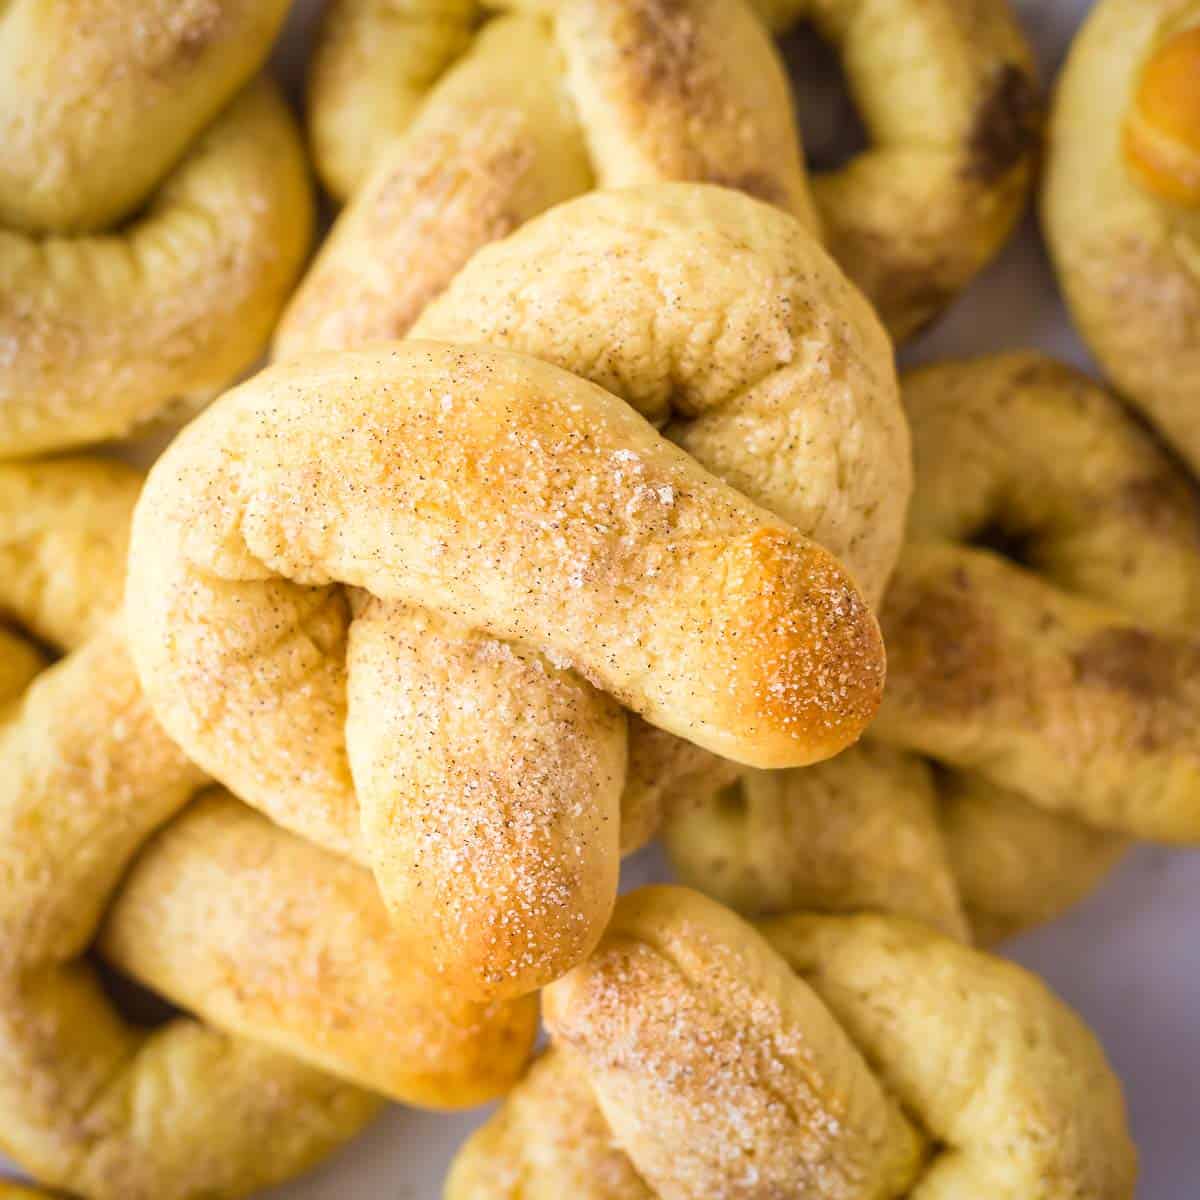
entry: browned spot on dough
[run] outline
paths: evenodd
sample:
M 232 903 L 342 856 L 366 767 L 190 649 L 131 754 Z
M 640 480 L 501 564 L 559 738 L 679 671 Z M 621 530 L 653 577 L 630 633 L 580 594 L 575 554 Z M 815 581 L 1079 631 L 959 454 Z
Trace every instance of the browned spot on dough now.
M 789 198 L 787 191 L 776 178 L 762 171 L 749 170 L 738 174 L 723 174 L 719 172 L 708 172 L 703 180 L 696 182 L 705 182 L 743 192 L 748 195 L 779 207 L 785 207 Z
M 895 247 L 881 248 L 880 256 L 872 267 L 861 277 L 864 281 L 874 275 L 874 283 L 866 287 L 882 317 L 889 326 L 903 325 L 909 337 L 926 331 L 934 325 L 957 296 L 959 288 L 942 284 L 939 279 L 940 265 L 934 263 L 912 266 L 889 262 L 895 253 Z
M 636 0 L 630 5 L 629 16 L 631 36 L 621 41 L 620 52 L 630 68 L 632 78 L 645 93 L 672 92 L 682 99 L 690 95 L 693 85 L 691 65 L 695 49 L 695 28 L 687 6 L 679 0 Z
M 225 15 L 222 5 L 214 3 L 205 5 L 182 24 L 175 37 L 171 50 L 171 56 L 165 67 L 189 66 L 195 63 L 216 40 L 224 36 Z
M 986 608 L 976 600 L 970 575 L 960 567 L 940 577 L 913 579 L 898 573 L 887 593 L 880 619 L 888 652 L 889 688 L 907 708 L 914 704 L 921 709 L 942 714 L 966 715 L 991 706 L 1002 684 L 1003 657 L 999 634 Z
M 1035 150 L 1040 141 L 1043 111 L 1039 90 L 1035 82 L 1022 67 L 1009 63 L 1000 69 L 977 112 L 968 138 L 966 163 L 962 172 L 965 178 L 987 185 L 996 183 Z
M 1176 678 L 1176 657 L 1179 650 L 1166 639 L 1144 630 L 1117 627 L 1103 630 L 1072 656 L 1079 682 L 1124 693 L 1134 699 L 1146 701 L 1154 700 L 1174 690 Z
M 1200 641 L 1183 634 L 1163 634 L 1129 627 L 1115 627 L 1101 630 L 1071 657 L 1079 684 L 1105 690 L 1126 700 L 1130 716 L 1128 730 L 1130 743 L 1149 753 L 1174 744 L 1190 742 L 1200 746 Z
M 1021 366 L 1010 375 L 1009 384 L 1011 391 L 1018 391 L 1028 388 L 1040 387 L 1056 389 L 1067 389 L 1079 386 L 1095 387 L 1094 382 L 1082 372 L 1063 363 L 1038 356 Z
M 1165 472 L 1132 478 L 1124 482 L 1115 494 L 1114 507 L 1122 514 L 1145 529 L 1168 535 L 1177 534 L 1183 543 L 1200 547 L 1200 495 L 1179 476 Z

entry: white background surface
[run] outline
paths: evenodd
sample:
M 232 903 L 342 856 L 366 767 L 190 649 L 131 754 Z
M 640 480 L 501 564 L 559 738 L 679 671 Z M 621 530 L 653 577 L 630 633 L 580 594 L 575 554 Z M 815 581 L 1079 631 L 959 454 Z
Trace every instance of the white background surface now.
M 1198 1200 L 1200 1196 L 1200 864 L 1200 853 L 1145 848 L 1135 851 L 1101 891 L 1066 918 L 1006 947 L 1011 956 L 1038 972 L 1089 1021 L 1102 1040 L 1125 1087 L 1143 1166 L 1139 1200 Z M 1031 219 L 1016 240 L 935 331 L 904 352 L 906 364 L 958 354 L 1037 346 L 1081 365 L 1091 365 L 1068 326 Z M 393 1108 L 362 1138 L 304 1180 L 271 1194 L 278 1200 L 434 1200 L 453 1150 L 487 1112 L 450 1117 Z M 1053 77 L 1074 28 L 1090 6 L 1088 0 L 1015 0 L 1040 54 L 1044 79 Z M 284 73 L 295 81 L 304 60 L 304 46 L 320 0 L 300 0 L 279 56 Z M 666 876 L 653 849 L 626 865 L 625 886 Z

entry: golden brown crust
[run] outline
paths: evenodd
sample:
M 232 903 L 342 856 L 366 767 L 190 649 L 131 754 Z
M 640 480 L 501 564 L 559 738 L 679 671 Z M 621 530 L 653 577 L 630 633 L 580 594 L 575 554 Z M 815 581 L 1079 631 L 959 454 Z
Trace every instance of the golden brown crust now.
M 211 790 L 192 802 L 144 847 L 107 912 L 95 944 L 106 960 L 170 1001 L 225 1031 L 271 1047 L 399 1102 L 435 1108 L 463 1108 L 488 1101 L 508 1089 L 527 1059 L 538 1019 L 533 996 L 515 1003 L 471 1004 L 423 972 L 390 922 L 371 874 L 280 830 L 224 792 Z
M 832 557 L 701 469 L 611 394 L 538 360 L 490 350 L 407 341 L 389 348 L 277 365 L 230 395 L 186 430 L 154 469 L 135 523 L 128 622 L 140 671 L 165 725 L 201 762 L 279 820 L 373 863 L 399 922 L 448 935 L 431 949 L 465 990 L 519 993 L 559 973 L 598 937 L 612 892 L 597 885 L 595 909 L 578 911 L 570 897 L 588 860 L 614 884 L 620 778 L 607 764 L 622 765 L 623 724 L 578 676 L 555 676 L 567 665 L 648 719 L 719 753 L 771 762 L 821 756 L 858 733 L 881 684 L 881 653 L 873 617 Z M 486 793 L 424 792 L 423 774 L 441 753 L 436 729 L 415 721 L 422 709 L 354 670 L 355 625 L 334 581 L 395 605 L 437 604 L 491 638 L 541 656 L 563 702 L 551 722 L 565 749 L 540 798 L 524 795 L 525 777 L 494 773 Z M 435 800 L 462 808 L 454 837 L 392 826 L 397 803 L 436 816 Z M 483 660 L 453 651 L 440 674 L 415 681 L 447 697 Z M 390 869 L 407 837 L 422 866 L 419 876 Z M 371 724 L 344 733 L 347 697 Z M 523 853 L 517 841 L 538 851 L 527 873 L 509 875 Z M 497 822 L 496 789 L 522 820 Z M 402 652 L 381 627 L 377 655 Z M 365 829 L 400 839 L 359 841 L 358 811 Z M 347 785 L 347 748 L 359 774 L 357 791 Z M 490 905 L 494 918 L 481 927 L 475 904 Z M 389 705 L 406 718 L 387 725 Z M 539 713 L 526 712 L 536 737 Z
M 1060 281 L 1078 328 L 1118 389 L 1152 421 L 1194 470 L 1200 468 L 1200 407 L 1195 401 L 1200 373 L 1200 208 L 1159 195 L 1165 163 L 1161 108 L 1153 114 L 1158 131 L 1152 149 L 1160 166 L 1157 191 L 1129 158 L 1127 133 L 1137 113 L 1138 90 L 1151 63 L 1178 37 L 1193 37 L 1200 26 L 1200 7 L 1192 0 L 1105 0 L 1097 5 L 1077 37 L 1058 84 L 1052 119 L 1052 141 L 1042 199 L 1043 222 Z M 1184 65 L 1171 116 L 1178 121 L 1197 111 L 1195 75 Z M 1172 154 L 1171 171 L 1190 169 L 1178 161 L 1178 147 Z M 1133 147 L 1148 150 L 1145 137 Z
M 775 777 L 753 773 L 723 795 L 679 797 L 664 836 L 682 879 L 751 914 L 802 909 L 896 911 L 987 942 L 1057 915 L 1098 884 L 1134 836 L 1189 842 L 1200 836 L 1200 749 L 1195 718 L 1200 686 L 1200 509 L 1192 483 L 1111 396 L 1082 375 L 1036 354 L 1009 354 L 919 370 L 905 379 L 905 400 L 914 431 L 917 477 L 907 546 L 882 607 L 890 682 L 869 743 L 824 764 Z M 932 774 L 913 751 L 938 764 Z
M 431 128 L 441 130 L 442 177 L 465 176 L 478 194 L 509 197 L 515 192 L 494 154 L 483 153 L 474 131 L 485 95 L 489 117 L 522 124 L 526 207 L 508 202 L 505 212 L 523 221 L 555 201 L 593 186 L 610 187 L 673 180 L 725 185 L 781 207 L 814 231 L 824 225 L 835 255 L 876 305 L 894 337 L 907 337 L 936 316 L 1002 245 L 1024 207 L 1040 142 L 1041 104 L 1031 53 L 1004 0 L 888 0 L 859 21 L 856 5 L 837 0 L 576 0 L 554 5 L 511 4 L 522 16 L 495 15 L 477 4 L 336 0 L 327 14 L 311 77 L 310 116 L 318 165 L 337 196 L 350 202 L 328 245 L 320 269 L 302 288 L 304 324 L 321 329 L 324 348 L 362 343 L 372 324 L 400 334 L 415 312 L 407 294 L 444 285 L 464 255 L 499 234 L 481 222 L 468 229 L 444 185 L 418 164 L 429 160 Z M 815 207 L 805 179 L 784 68 L 767 35 L 810 20 L 838 47 L 875 144 L 845 169 L 814 180 Z M 538 27 L 555 60 L 531 73 L 557 102 L 553 111 L 521 98 L 494 28 L 515 22 Z M 400 189 L 432 217 L 419 241 L 402 218 L 381 240 L 399 296 L 393 298 L 355 265 L 369 259 L 366 231 L 389 217 L 384 197 Z M 336 317 L 340 305 L 324 297 L 330 281 L 352 296 L 351 317 Z M 585 171 L 563 172 L 562 163 L 578 161 L 586 145 Z M 469 93 L 461 86 L 464 72 L 477 83 Z
M 225 797 L 188 803 L 204 776 L 167 737 L 145 701 L 117 621 L 128 523 L 140 479 L 118 463 L 68 459 L 0 466 L 0 510 L 5 531 L 0 607 L 18 630 L 34 630 L 67 656 L 29 681 L 41 658 L 24 656 L 24 694 L 5 693 L 0 724 L 0 1146 L 42 1181 L 99 1200 L 201 1195 L 237 1197 L 290 1178 L 340 1146 L 370 1119 L 379 1104 L 363 1085 L 407 1101 L 449 1106 L 475 1103 L 505 1089 L 520 1070 L 535 1032 L 536 1004 L 472 1006 L 414 970 L 408 947 L 396 941 L 369 873 L 306 845 Z M 93 944 L 118 966 L 220 1028 L 182 1016 L 152 1032 L 128 1025 L 111 1004 L 86 956 Z
M 163 734 L 144 703 L 120 634 L 103 614 L 120 605 L 121 562 L 138 477 L 121 466 L 86 459 L 0 467 L 0 503 L 6 504 L 5 609 L 19 626 L 78 649 L 35 679 L 0 721 L 0 1106 L 0 1146 L 42 1181 L 90 1197 L 155 1197 L 205 1192 L 236 1196 L 305 1168 L 360 1127 L 375 1109 L 371 1098 L 283 1057 L 182 1021 L 146 1038 L 126 1026 L 109 1007 L 90 968 L 79 962 L 127 861 L 146 835 L 185 802 L 202 776 Z
M 402 12 L 379 0 L 338 0 L 330 7 L 311 82 L 311 117 L 318 163 L 347 205 L 280 327 L 280 354 L 361 345 L 384 336 L 400 337 L 472 253 L 550 207 L 595 187 L 628 187 L 682 179 L 736 187 L 780 206 L 813 230 L 817 223 L 805 183 L 784 72 L 760 24 L 740 0 L 575 0 L 550 10 L 485 15 L 476 5 L 404 4 Z
M 830 250 L 875 305 L 893 337 L 902 341 L 933 321 L 1004 244 L 1026 205 L 1041 144 L 1042 102 L 1031 49 L 1005 0 L 890 0 L 872 5 L 866 17 L 861 5 L 840 0 L 752 0 L 774 30 L 782 32 L 801 20 L 810 22 L 839 51 L 856 104 L 872 144 L 841 169 L 816 176 L 812 189 Z
M 247 89 L 193 144 L 141 213 L 120 235 L 39 238 L 0 228 L 0 340 L 7 349 L 0 361 L 0 457 L 22 456 L 123 435 L 179 402 L 205 400 L 258 358 L 305 254 L 312 229 L 311 196 L 300 144 L 291 118 L 273 85 L 262 82 Z
M 1200 68 L 1200 25 L 1172 35 L 1159 46 L 1143 68 L 1122 135 L 1122 150 L 1128 167 L 1141 186 L 1166 201 L 1188 207 L 1200 206 L 1200 90 L 1194 83 Z
M 97 232 L 127 219 L 180 161 L 192 143 L 263 64 L 288 9 L 285 0 L 77 0 L 69 12 L 49 10 L 29 0 L 9 4 L 0 41 L 0 140 L 6 148 L 0 167 L 0 225 L 34 234 Z
M 832 552 L 852 570 L 871 605 L 877 604 L 898 553 L 911 477 L 908 433 L 897 397 L 889 343 L 869 307 L 804 228 L 776 209 L 715 187 L 668 185 L 582 197 L 529 223 L 514 235 L 479 252 L 414 327 L 412 335 L 456 342 L 479 341 L 533 355 L 590 380 L 623 398 L 704 466 Z
M 316 516 L 323 499 L 269 517 L 252 476 L 284 470 L 282 458 L 231 458 L 227 467 L 196 447 L 181 455 L 178 510 L 153 518 L 191 529 L 213 496 L 242 495 L 255 516 L 241 524 L 256 548 L 244 565 L 225 564 L 232 550 L 219 531 L 201 585 L 192 568 L 147 566 L 174 661 L 149 644 L 145 666 L 176 733 L 238 791 L 281 821 L 372 865 L 394 910 L 433 945 L 471 965 L 472 987 L 513 992 L 538 984 L 586 953 L 606 921 L 616 882 L 617 802 L 623 796 L 626 849 L 649 835 L 661 804 L 689 778 L 719 785 L 729 769 L 626 722 L 578 673 L 655 723 L 736 758 L 828 755 L 874 708 L 881 667 L 873 620 L 826 551 L 757 516 L 752 530 L 737 524 L 752 507 L 738 497 L 727 517 L 698 520 L 695 463 L 660 440 L 611 394 L 582 425 L 546 423 L 551 395 L 568 410 L 590 411 L 602 394 L 537 367 L 545 397 L 504 357 L 461 357 L 459 375 L 443 386 L 422 365 L 411 379 L 379 353 L 319 368 L 330 389 L 326 412 L 370 404 L 372 432 L 352 454 L 373 462 L 379 446 L 402 444 L 411 459 L 440 463 L 439 472 L 410 480 L 441 528 L 436 537 L 459 546 L 462 524 L 501 520 L 495 488 L 526 480 L 507 500 L 508 530 L 491 530 L 477 545 L 493 547 L 486 574 L 437 584 L 454 619 L 417 607 L 430 599 L 428 578 L 411 593 L 381 563 L 345 577 L 329 565 L 285 564 L 298 528 L 349 521 L 364 496 L 304 466 L 318 490 L 345 507 L 337 518 Z M 782 213 L 720 189 L 674 186 L 583 197 L 475 256 L 414 332 L 448 342 L 486 341 L 534 355 L 609 388 L 665 428 L 701 465 L 711 464 L 746 493 L 844 556 L 871 599 L 892 564 L 909 483 L 906 435 L 885 337 L 864 304 L 806 234 Z M 391 505 L 387 538 L 407 537 L 400 516 L 417 502 L 373 467 L 381 491 L 373 521 Z M 626 607 L 636 592 L 645 629 L 607 632 L 600 595 Z M 329 433 L 307 425 L 293 404 L 285 436 L 319 458 Z M 254 442 L 249 426 L 276 421 L 279 398 L 227 424 L 238 445 Z M 648 599 L 661 584 L 691 592 L 691 614 L 669 616 Z M 373 597 L 278 582 L 260 586 L 261 560 L 298 582 L 373 589 Z M 478 604 L 509 576 L 519 604 L 484 619 Z M 373 390 L 404 391 L 410 407 L 380 420 Z M 269 377 L 272 397 L 291 396 L 306 367 Z M 430 888 L 457 860 L 476 864 L 457 888 Z M 692 668 L 719 646 L 737 648 L 714 675 Z M 489 376 L 514 380 L 519 404 L 501 400 Z M 551 617 L 532 634 L 526 621 L 539 604 Z M 435 411 L 414 398 L 423 387 L 441 396 Z M 463 486 L 480 488 L 479 507 L 465 506 Z M 514 431 L 499 445 L 488 422 Z
M 621 898 L 611 929 L 590 959 L 547 990 L 544 1010 L 554 1046 L 499 1111 L 461 1150 L 447 1183 L 446 1200 L 542 1196 L 538 1178 L 579 1182 L 585 1200 L 733 1200 L 810 1193 L 824 1197 L 993 1196 L 1026 1200 L 1131 1199 L 1137 1170 L 1120 1090 L 1099 1046 L 1075 1015 L 1026 972 L 901 919 L 792 916 L 754 928 L 694 892 L 650 887 Z

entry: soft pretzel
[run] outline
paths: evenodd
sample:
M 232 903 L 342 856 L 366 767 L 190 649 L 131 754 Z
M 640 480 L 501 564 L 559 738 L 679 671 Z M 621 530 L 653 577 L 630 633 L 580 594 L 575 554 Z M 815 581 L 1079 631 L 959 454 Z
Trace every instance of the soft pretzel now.
M 473 251 L 555 204 L 594 187 L 624 187 L 669 180 L 720 183 L 778 205 L 813 229 L 823 223 L 836 256 L 876 305 L 893 334 L 904 337 L 936 315 L 1002 244 L 1024 204 L 1038 135 L 1039 106 L 1030 53 L 1003 0 L 882 5 L 869 19 L 855 19 L 856 5 L 830 0 L 750 5 L 740 0 L 580 0 L 541 4 L 429 0 L 333 0 L 318 38 L 310 83 L 311 133 L 317 164 L 334 195 L 349 202 L 281 325 L 280 347 L 337 348 L 402 335 Z M 815 180 L 819 223 L 807 188 L 784 70 L 760 18 L 776 33 L 809 19 L 839 47 L 875 145 L 844 169 Z
M 482 5 L 425 1 L 397 6 L 384 0 L 342 0 L 329 6 L 314 55 L 310 108 L 315 159 L 338 197 L 354 194 L 284 316 L 277 343 L 283 354 L 298 348 L 334 349 L 402 335 L 474 252 L 550 207 L 595 187 L 620 188 L 677 179 L 732 185 L 780 206 L 815 230 L 816 223 L 801 164 L 784 72 L 762 27 L 742 0 L 689 0 L 669 6 L 626 0 L 573 0 L 551 12 L 518 11 L 496 14 L 476 31 Z
M 866 740 L 825 763 L 792 772 L 745 772 L 737 782 L 715 793 L 701 789 L 672 808 L 662 834 L 678 878 L 746 914 L 879 911 L 923 921 L 949 935 L 987 945 L 1058 916 L 1094 889 L 1124 852 L 1128 839 L 1049 812 L 972 772 L 937 770 L 917 755 Z
M 777 777 L 754 774 L 723 794 L 681 803 L 665 834 L 680 876 L 746 912 L 879 907 L 932 921 L 946 931 L 990 941 L 1055 915 L 1090 890 L 1119 856 L 1129 835 L 1180 842 L 1200 837 L 1200 641 L 1200 515 L 1190 482 L 1118 404 L 1082 376 L 1033 354 L 1014 354 L 928 368 L 906 378 L 903 391 L 914 435 L 917 469 L 908 543 L 880 613 L 889 651 L 889 685 L 871 738 L 892 745 L 855 748 L 832 762 Z M 933 775 L 911 752 L 931 757 L 941 768 Z
M 1041 139 L 1042 105 L 1032 52 L 1006 0 L 893 0 L 865 6 L 856 0 L 750 0 L 774 33 L 782 34 L 807 21 L 836 48 L 869 139 L 868 147 L 839 169 L 819 174 L 813 180 L 813 194 L 830 251 L 875 305 L 893 337 L 901 341 L 933 321 L 1002 247 L 1024 208 L 1032 182 Z
M 154 472 L 140 512 L 131 564 L 134 653 L 166 727 L 213 773 L 282 823 L 371 863 L 391 907 L 472 990 L 514 992 L 546 983 L 584 955 L 603 929 L 614 896 L 622 791 L 627 845 L 652 831 L 665 789 L 704 769 L 695 747 L 770 766 L 825 756 L 855 737 L 875 705 L 883 663 L 871 616 L 841 566 L 751 499 L 761 501 L 846 555 L 868 588 L 883 576 L 898 539 L 909 466 L 885 336 L 859 297 L 801 228 L 774 209 L 720 189 L 673 187 L 583 197 L 477 257 L 418 330 L 438 338 L 493 341 L 549 359 L 423 343 L 276 366 L 183 436 Z M 648 415 L 695 458 L 658 436 L 633 408 Z M 703 471 L 703 463 L 732 479 L 738 493 Z M 626 719 L 614 699 L 661 729 Z
M 0 608 L 15 624 L 70 652 L 0 712 L 0 1146 L 43 1182 L 92 1198 L 239 1196 L 293 1176 L 345 1141 L 373 1115 L 380 1101 L 364 1088 L 416 1103 L 458 1107 L 502 1092 L 520 1069 L 535 1033 L 534 1003 L 478 1005 L 440 990 L 393 930 L 370 874 L 276 828 L 226 795 L 213 793 L 187 804 L 204 777 L 167 738 L 143 699 L 119 626 L 108 615 L 119 603 L 126 533 L 140 478 L 123 467 L 84 460 L 0 465 L 0 502 L 7 539 L 0 543 Z M 118 968 L 212 1024 L 180 1018 L 150 1033 L 131 1026 L 111 1007 L 83 955 L 91 946 Z
M 445 1189 L 447 1200 L 573 1196 L 585 1200 L 700 1200 L 805 1195 L 923 1199 L 990 1197 L 1026 1200 L 1130 1200 L 1137 1172 L 1120 1089 L 1097 1041 L 1073 1013 L 1027 972 L 900 918 L 788 916 L 754 928 L 700 894 L 678 888 L 648 888 L 621 898 L 609 930 L 590 959 L 547 989 L 543 1007 L 552 1045 L 492 1119 L 460 1150 Z
M 1200 260 L 1200 6 L 1192 0 L 1100 0 L 1079 33 L 1058 84 L 1043 199 L 1043 223 L 1061 284 L 1079 329 L 1117 387 L 1150 419 L 1197 472 L 1200 467 Z
M 224 387 L 260 355 L 309 245 L 312 202 L 303 153 L 292 119 L 272 84 L 259 81 L 237 94 L 264 60 L 288 5 L 279 0 L 138 0 L 130 5 L 88 0 L 59 11 L 32 0 L 6 5 L 0 46 L 0 303 L 0 457 L 22 456 L 125 434 L 180 400 L 195 402 Z

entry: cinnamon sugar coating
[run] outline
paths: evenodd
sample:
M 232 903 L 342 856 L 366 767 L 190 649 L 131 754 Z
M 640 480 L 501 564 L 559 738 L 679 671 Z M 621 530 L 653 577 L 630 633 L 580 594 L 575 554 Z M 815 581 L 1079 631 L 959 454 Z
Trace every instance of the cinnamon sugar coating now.
M 755 772 L 723 794 L 681 800 L 665 836 L 681 877 L 746 912 L 884 909 L 928 920 L 947 932 L 990 942 L 1058 914 L 1097 885 L 1133 837 L 1190 843 L 1200 837 L 1200 736 L 1195 717 L 1200 698 L 1200 506 L 1194 484 L 1120 405 L 1087 378 L 1037 354 L 1008 354 L 917 370 L 903 382 L 916 453 L 916 483 L 906 548 L 880 612 L 889 651 L 889 685 L 868 746 L 856 747 L 832 762 L 779 777 Z
M 1076 1015 L 1027 972 L 900 918 L 790 916 L 753 927 L 698 893 L 660 886 L 622 897 L 610 928 L 591 958 L 546 991 L 545 1014 L 553 1045 L 496 1115 L 462 1147 L 447 1180 L 446 1200 L 548 1197 L 566 1180 L 587 1200 L 762 1200 L 795 1195 L 882 1200 L 991 1196 L 1025 1200 L 1131 1199 L 1137 1170 L 1120 1088 L 1097 1042 Z
M 288 7 L 280 0 L 84 0 L 58 12 L 32 0 L 7 5 L 0 45 L 0 227 L 0 458 L 21 457 L 122 436 L 177 407 L 207 400 L 258 359 L 307 252 L 313 221 L 311 190 L 297 130 L 274 84 L 251 79 L 264 62 Z
M 835 257 L 875 305 L 892 335 L 902 340 L 933 320 L 1003 245 L 1027 201 L 1040 142 L 1042 103 L 1030 50 L 1005 0 L 887 0 L 864 11 L 852 0 L 508 0 L 490 5 L 464 0 L 335 0 L 324 11 L 309 79 L 310 134 L 315 160 L 328 189 L 347 205 L 283 325 L 280 343 L 329 348 L 400 335 L 473 252 L 550 207 L 590 190 L 673 181 L 719 184 L 776 206 L 826 238 Z M 837 51 L 871 145 L 842 167 L 807 179 L 785 66 L 771 39 L 808 23 Z
M 615 887 L 626 729 L 617 701 L 670 731 L 726 756 L 777 765 L 827 756 L 856 736 L 873 713 L 883 679 L 876 622 L 846 571 L 826 551 L 705 471 L 612 394 L 539 360 L 500 351 L 415 341 L 275 366 L 229 395 L 184 432 L 154 469 L 137 513 L 130 569 L 129 630 L 140 673 L 165 727 L 206 767 L 275 819 L 373 866 L 396 920 L 418 931 L 449 977 L 470 991 L 520 992 L 556 976 L 589 951 L 607 918 Z
M 5 620 L 4 654 L 32 643 L 66 653 L 53 667 L 28 652 L 4 676 L 0 722 L 0 1148 L 43 1183 L 95 1200 L 246 1195 L 301 1173 L 354 1135 L 378 1111 L 379 1099 L 365 1088 L 413 1102 L 449 1107 L 476 1103 L 504 1090 L 520 1070 L 535 1033 L 536 1003 L 480 1005 L 440 991 L 393 932 L 371 875 L 278 829 L 225 794 L 192 799 L 205 777 L 167 736 L 149 709 L 129 657 L 119 617 L 128 527 L 141 477 L 119 464 L 83 459 L 0 465 L 0 612 Z M 93 952 L 185 1011 L 152 1031 L 131 1023 L 111 1004 L 93 964 Z

